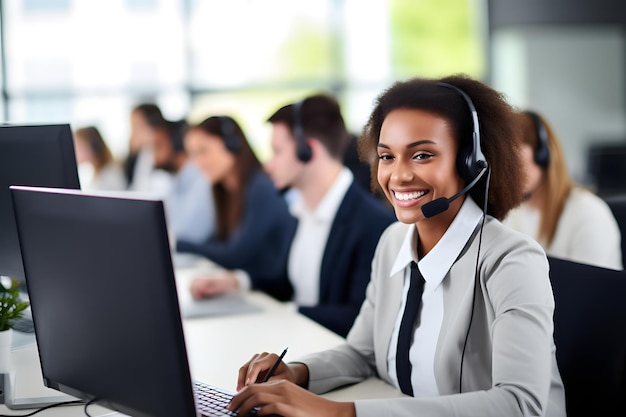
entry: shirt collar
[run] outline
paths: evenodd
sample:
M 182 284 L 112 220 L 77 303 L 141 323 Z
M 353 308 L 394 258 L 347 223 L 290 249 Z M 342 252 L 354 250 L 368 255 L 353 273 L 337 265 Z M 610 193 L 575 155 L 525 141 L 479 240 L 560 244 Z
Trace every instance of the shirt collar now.
M 425 280 L 436 287 L 443 279 L 453 264 L 471 236 L 482 217 L 483 213 L 471 197 L 467 196 L 460 210 L 442 237 L 432 250 L 422 259 L 417 259 L 416 240 L 417 228 L 413 225 L 408 228 L 403 242 L 399 250 L 398 255 L 390 271 L 390 277 L 406 268 L 412 261 L 416 261 Z
M 310 210 L 306 205 L 301 195 L 293 204 L 291 212 L 295 216 L 300 218 L 306 215 L 322 221 L 332 221 L 348 189 L 352 183 L 354 178 L 352 173 L 347 167 L 343 167 L 335 180 L 318 205 L 314 210 Z

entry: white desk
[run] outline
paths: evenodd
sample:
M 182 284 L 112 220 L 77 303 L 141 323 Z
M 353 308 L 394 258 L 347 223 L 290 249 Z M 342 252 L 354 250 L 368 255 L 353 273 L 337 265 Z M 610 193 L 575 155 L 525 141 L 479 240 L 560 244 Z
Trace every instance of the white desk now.
M 300 356 L 335 346 L 343 341 L 341 337 L 309 319 L 295 312 L 291 305 L 279 303 L 264 294 L 252 292 L 246 295 L 246 300 L 260 307 L 262 311 L 258 313 L 204 318 L 185 319 L 183 323 L 192 378 L 232 390 L 236 387 L 237 374 L 239 367 L 255 353 L 266 351 L 280 353 L 285 347 L 289 348 L 285 361 L 297 360 Z M 16 374 L 15 392 L 17 397 L 54 395 L 56 391 L 43 387 L 36 345 L 32 344 L 13 351 L 13 358 Z M 327 394 L 325 397 L 336 400 L 350 400 L 365 398 L 403 396 L 396 389 L 377 379 L 372 378 L 362 383 Z M 42 412 L 40 416 L 84 416 L 82 406 L 72 406 L 52 409 Z M 188 274 L 178 274 L 181 302 L 185 302 Z M 99 416 L 119 415 L 99 406 L 89 406 L 90 414 Z M 26 410 L 10 410 L 0 404 L 0 413 L 17 415 L 24 414 Z

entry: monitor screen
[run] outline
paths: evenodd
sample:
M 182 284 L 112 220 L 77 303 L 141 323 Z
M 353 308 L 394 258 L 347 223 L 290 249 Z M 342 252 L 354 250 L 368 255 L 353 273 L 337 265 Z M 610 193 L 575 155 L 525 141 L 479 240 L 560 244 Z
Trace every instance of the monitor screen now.
M 0 276 L 6 276 L 24 282 L 24 275 L 9 186 L 15 185 L 38 186 L 60 188 L 79 189 L 80 186 L 71 130 L 67 123 L 57 125 L 0 125 Z
M 47 386 L 80 398 L 93 400 L 105 406 L 135 416 L 195 416 L 194 401 L 163 206 L 163 201 L 89 195 L 78 191 L 39 189 L 17 187 L 12 189 L 18 230 L 28 284 L 42 373 Z
M 616 143 L 614 144 L 596 144 L 590 147 L 588 153 L 588 172 L 590 175 L 597 194 L 604 197 L 626 193 L 626 143 Z

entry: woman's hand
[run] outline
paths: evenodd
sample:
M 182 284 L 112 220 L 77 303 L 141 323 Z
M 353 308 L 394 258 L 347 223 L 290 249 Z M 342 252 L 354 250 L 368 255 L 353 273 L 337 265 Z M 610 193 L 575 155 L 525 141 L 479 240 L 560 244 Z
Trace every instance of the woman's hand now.
M 259 382 L 263 382 L 268 372 L 273 366 L 278 358 L 277 354 L 264 352 L 255 355 L 239 369 L 237 388 L 237 392 L 247 386 Z M 304 387 L 308 381 L 308 368 L 302 364 L 294 364 L 288 365 L 281 361 L 269 381 L 286 380 Z
M 253 408 L 258 408 L 257 415 L 262 416 L 276 414 L 285 417 L 311 417 L 315 416 L 336 417 L 356 417 L 354 403 L 331 401 L 316 395 L 286 380 L 279 380 L 265 383 L 248 385 L 244 388 L 231 400 L 228 409 L 232 411 L 238 411 L 239 415 L 246 416 Z
M 194 299 L 200 299 L 218 295 L 237 290 L 238 286 L 238 282 L 233 272 L 229 272 L 218 276 L 206 276 L 195 278 L 190 285 L 190 293 Z

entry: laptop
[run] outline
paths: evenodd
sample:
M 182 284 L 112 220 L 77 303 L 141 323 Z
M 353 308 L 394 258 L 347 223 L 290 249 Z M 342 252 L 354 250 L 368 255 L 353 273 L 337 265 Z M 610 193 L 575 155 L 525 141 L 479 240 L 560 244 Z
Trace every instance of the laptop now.
M 46 386 L 123 413 L 135 416 L 215 416 L 234 415 L 223 408 L 232 397 L 232 392 L 193 381 L 190 374 L 164 212 L 163 201 L 84 194 L 80 191 L 27 187 L 11 187 L 17 227 L 30 299 L 42 373 Z M 201 394 L 200 387 L 211 394 Z
M 237 315 L 259 312 L 263 311 L 258 305 L 251 303 L 238 292 L 226 293 L 198 300 L 193 298 L 189 289 L 192 282 L 195 278 L 206 276 L 217 276 L 223 273 L 224 268 L 213 262 L 201 256 L 192 254 L 174 252 L 172 256 L 176 277 L 179 300 L 179 305 L 182 317 L 186 319 L 204 317 L 212 317 L 226 315 Z

